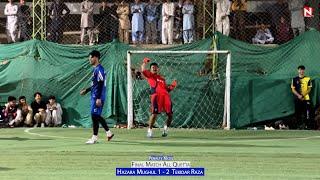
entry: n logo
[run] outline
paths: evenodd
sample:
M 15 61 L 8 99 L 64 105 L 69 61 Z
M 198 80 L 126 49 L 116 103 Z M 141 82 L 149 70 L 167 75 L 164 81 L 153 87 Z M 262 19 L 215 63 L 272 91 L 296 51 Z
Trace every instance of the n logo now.
M 303 12 L 304 16 L 305 17 L 313 17 L 314 15 L 313 16 L 314 8 L 308 6 L 304 6 L 304 12 L 303 10 L 304 14 Z

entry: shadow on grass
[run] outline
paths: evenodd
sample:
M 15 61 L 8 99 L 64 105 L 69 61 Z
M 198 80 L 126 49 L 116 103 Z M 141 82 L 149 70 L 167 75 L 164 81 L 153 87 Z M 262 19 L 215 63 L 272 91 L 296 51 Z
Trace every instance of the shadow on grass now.
M 14 168 L 0 167 L 0 172 L 3 171 L 7 171 L 14 170 Z
M 36 140 L 43 141 L 41 140 L 45 141 L 50 140 L 54 140 L 52 139 L 45 138 L 47 139 L 43 138 L 44 139 L 33 139 L 27 138 L 15 137 L 11 137 L 9 138 L 0 138 L 0 140 L 4 140 L 19 141 L 23 141 L 32 140 Z

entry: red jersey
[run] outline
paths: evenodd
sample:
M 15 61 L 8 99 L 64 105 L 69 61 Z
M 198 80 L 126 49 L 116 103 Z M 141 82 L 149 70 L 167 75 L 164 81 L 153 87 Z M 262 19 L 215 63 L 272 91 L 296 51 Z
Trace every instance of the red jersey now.
M 151 73 L 149 70 L 145 70 L 142 72 L 145 77 L 146 77 L 149 84 L 151 88 L 151 94 L 157 93 L 158 94 L 169 94 L 168 91 L 166 83 L 164 77 L 160 76 L 161 75 Z

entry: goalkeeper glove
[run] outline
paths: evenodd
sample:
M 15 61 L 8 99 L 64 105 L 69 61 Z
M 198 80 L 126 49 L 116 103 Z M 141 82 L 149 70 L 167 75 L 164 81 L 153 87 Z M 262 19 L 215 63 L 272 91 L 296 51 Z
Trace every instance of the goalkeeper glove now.
M 168 86 L 168 90 L 171 91 L 177 86 L 177 80 L 174 80 L 171 85 Z
M 144 64 L 145 63 L 149 63 L 151 61 L 150 58 L 146 57 L 143 59 Z

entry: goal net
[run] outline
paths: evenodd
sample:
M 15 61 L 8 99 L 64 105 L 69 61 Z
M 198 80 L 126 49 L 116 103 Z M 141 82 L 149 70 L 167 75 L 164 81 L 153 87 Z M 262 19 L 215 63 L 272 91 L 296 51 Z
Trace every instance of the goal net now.
M 174 80 L 177 80 L 178 84 L 176 88 L 170 92 L 173 108 L 173 118 L 172 127 L 181 128 L 203 128 L 212 129 L 221 128 L 230 129 L 230 92 L 231 54 L 227 51 L 128 51 L 127 54 L 127 84 L 128 94 L 127 98 L 128 104 L 128 127 L 129 129 L 137 125 L 147 125 L 149 116 L 151 115 L 150 108 L 150 88 L 148 82 L 142 74 L 140 68 L 144 58 L 147 57 L 152 60 L 146 67 L 148 70 L 150 63 L 155 62 L 159 65 L 159 74 L 164 76 L 168 85 Z M 158 116 L 155 126 L 162 127 L 166 119 L 165 113 Z

